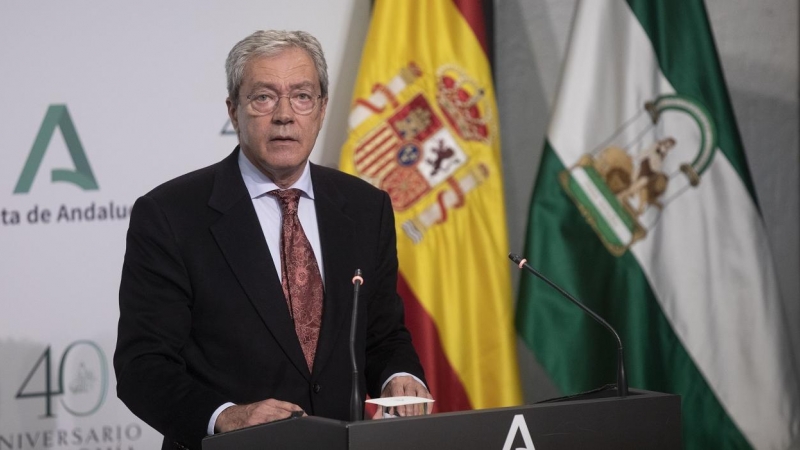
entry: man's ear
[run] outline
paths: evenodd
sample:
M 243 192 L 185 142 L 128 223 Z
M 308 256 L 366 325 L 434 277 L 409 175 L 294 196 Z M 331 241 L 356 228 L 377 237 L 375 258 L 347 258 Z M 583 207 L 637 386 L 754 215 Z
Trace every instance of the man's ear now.
M 321 110 L 320 109 L 321 113 L 320 124 L 324 123 L 325 113 L 326 115 L 326 110 L 328 102 L 328 98 L 327 96 L 323 98 L 320 106 Z
M 238 105 L 236 104 L 228 97 L 226 100 L 226 105 L 230 121 L 234 130 L 238 133 L 238 118 L 237 113 Z

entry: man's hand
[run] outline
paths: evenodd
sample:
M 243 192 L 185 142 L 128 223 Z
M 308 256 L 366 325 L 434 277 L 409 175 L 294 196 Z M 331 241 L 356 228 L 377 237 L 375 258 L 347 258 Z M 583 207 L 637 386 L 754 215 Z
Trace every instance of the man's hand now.
M 390 380 L 381 393 L 381 397 L 412 396 L 430 399 L 433 399 L 426 387 L 412 377 L 411 376 L 401 375 Z M 414 405 L 402 406 L 396 407 L 396 414 L 401 417 L 408 416 L 415 416 L 423 414 L 423 406 L 419 404 Z M 382 417 L 382 408 L 378 408 L 377 412 L 373 415 L 372 419 L 378 419 Z
M 294 404 L 274 399 L 269 399 L 258 402 L 244 405 L 235 405 L 226 409 L 218 416 L 215 426 L 215 432 L 225 432 L 260 424 L 288 418 L 294 413 L 299 414 L 306 415 L 300 407 Z

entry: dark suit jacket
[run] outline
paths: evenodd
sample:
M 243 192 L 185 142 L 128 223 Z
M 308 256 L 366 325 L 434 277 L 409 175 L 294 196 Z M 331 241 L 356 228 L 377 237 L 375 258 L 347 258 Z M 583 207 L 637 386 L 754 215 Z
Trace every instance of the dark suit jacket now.
M 360 293 L 357 350 L 363 392 L 377 398 L 382 384 L 392 373 L 408 372 L 425 379 L 404 323 L 402 301 L 396 294 L 397 266 L 394 219 L 389 196 L 358 178 L 312 164 L 311 169 L 325 275 L 325 292 L 322 324 L 313 373 L 309 373 L 267 245 L 237 163 L 238 149 L 219 163 L 167 182 L 137 200 L 132 210 L 120 290 L 120 314 L 117 346 L 114 358 L 118 396 L 130 410 L 165 436 L 164 448 L 174 448 L 174 442 L 198 449 L 213 411 L 227 401 L 242 404 L 273 398 L 298 404 L 309 414 L 348 421 L 351 371 L 348 346 L 352 301 L 352 275 L 360 267 L 365 281 Z

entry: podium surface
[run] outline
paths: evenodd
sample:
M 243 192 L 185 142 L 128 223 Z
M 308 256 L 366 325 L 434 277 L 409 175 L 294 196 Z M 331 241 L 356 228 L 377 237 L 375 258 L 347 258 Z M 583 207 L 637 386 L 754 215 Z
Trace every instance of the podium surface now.
M 681 449 L 680 398 L 675 395 L 635 390 L 626 398 L 611 397 L 571 400 L 505 408 L 434 414 L 427 416 L 355 422 L 351 423 L 316 417 L 295 418 L 208 437 L 203 440 L 203 450 L 259 450 L 275 448 L 312 450 L 317 449 L 389 450 L 494 449 L 500 450 L 613 449 Z

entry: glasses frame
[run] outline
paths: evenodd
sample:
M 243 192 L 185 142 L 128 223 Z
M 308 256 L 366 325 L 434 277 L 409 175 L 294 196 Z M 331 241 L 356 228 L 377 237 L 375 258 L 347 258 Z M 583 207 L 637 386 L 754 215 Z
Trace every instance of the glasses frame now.
M 297 111 L 291 97 L 294 93 L 280 95 L 276 95 L 277 98 L 273 107 L 270 111 L 264 112 L 259 111 L 253 106 L 254 98 L 264 94 L 258 93 L 253 93 L 245 97 L 248 101 L 251 110 L 259 115 L 269 115 L 274 113 L 278 108 L 281 99 L 285 97 L 289 102 L 291 110 L 296 114 L 304 116 L 309 115 L 314 111 L 322 98 L 321 93 L 313 97 L 313 106 L 308 112 L 301 112 Z

